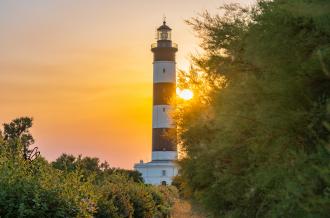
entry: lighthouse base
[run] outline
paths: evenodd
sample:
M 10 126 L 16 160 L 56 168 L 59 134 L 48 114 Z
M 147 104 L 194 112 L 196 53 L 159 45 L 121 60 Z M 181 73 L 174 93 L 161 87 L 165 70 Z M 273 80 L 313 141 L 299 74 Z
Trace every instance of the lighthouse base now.
M 143 163 L 143 161 L 140 161 L 140 163 L 134 165 L 134 169 L 140 172 L 146 184 L 159 185 L 171 185 L 173 178 L 174 177 L 178 174 L 178 170 L 177 167 L 173 161 L 169 160 L 154 160 L 152 161 L 147 163 Z

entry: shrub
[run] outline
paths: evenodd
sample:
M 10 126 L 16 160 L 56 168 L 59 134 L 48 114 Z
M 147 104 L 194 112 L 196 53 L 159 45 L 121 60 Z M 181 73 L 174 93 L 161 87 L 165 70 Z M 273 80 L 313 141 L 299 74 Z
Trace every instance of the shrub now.
M 99 217 L 128 218 L 137 217 L 146 218 L 167 217 L 173 203 L 174 190 L 170 188 L 149 186 L 144 184 L 140 173 L 129 170 L 110 168 L 106 162 L 100 164 L 99 158 L 83 157 L 64 154 L 55 161 L 50 164 L 37 153 L 33 153 L 36 149 L 30 150 L 29 146 L 33 141 L 29 129 L 33 123 L 31 118 L 20 118 L 5 126 L 4 135 L 0 130 L 0 217 Z
M 81 182 L 81 176 L 77 173 L 65 174 L 50 167 L 45 161 L 40 158 L 31 163 L 19 158 L 10 159 L 3 156 L 0 157 L 0 217 L 44 217 L 48 216 L 53 217 L 91 217 L 95 210 L 95 196 L 90 182 Z

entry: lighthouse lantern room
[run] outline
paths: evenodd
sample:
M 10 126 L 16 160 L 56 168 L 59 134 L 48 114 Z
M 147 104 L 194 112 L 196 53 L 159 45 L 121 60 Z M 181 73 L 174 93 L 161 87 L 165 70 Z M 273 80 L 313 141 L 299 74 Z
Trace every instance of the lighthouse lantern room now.
M 171 28 L 166 25 L 166 21 L 164 21 L 162 26 L 160 26 L 157 30 L 157 41 L 163 40 L 167 40 L 170 41 L 171 39 Z

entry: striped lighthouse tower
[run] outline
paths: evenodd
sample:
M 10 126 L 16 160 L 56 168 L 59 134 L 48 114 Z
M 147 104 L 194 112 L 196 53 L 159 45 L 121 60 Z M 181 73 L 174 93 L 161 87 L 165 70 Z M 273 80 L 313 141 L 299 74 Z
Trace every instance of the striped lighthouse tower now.
M 176 93 L 176 70 L 175 55 L 178 49 L 176 44 L 171 42 L 171 29 L 164 20 L 163 24 L 157 30 L 157 42 L 151 45 L 151 50 L 153 53 L 153 97 L 152 132 L 152 161 L 145 163 L 142 160 L 133 166 L 135 170 L 139 171 L 147 184 L 160 185 L 160 184 L 164 185 L 171 184 L 173 177 L 177 175 L 178 171 L 177 167 L 174 162 L 177 158 L 176 127 L 170 117 L 171 110 L 173 109 L 171 105 Z
M 177 159 L 177 149 L 176 140 L 173 136 L 176 135 L 176 128 L 171 120 L 169 113 L 171 112 L 172 106 L 170 106 L 171 102 L 175 96 L 176 90 L 176 69 L 175 54 L 177 51 L 177 45 L 171 41 L 171 28 L 167 26 L 165 20 L 162 25 L 157 29 L 157 42 L 153 44 L 151 50 L 154 54 L 153 65 L 153 114 L 152 121 L 153 119 L 152 128 L 152 160 L 173 160 Z M 173 137 L 170 138 L 169 135 Z

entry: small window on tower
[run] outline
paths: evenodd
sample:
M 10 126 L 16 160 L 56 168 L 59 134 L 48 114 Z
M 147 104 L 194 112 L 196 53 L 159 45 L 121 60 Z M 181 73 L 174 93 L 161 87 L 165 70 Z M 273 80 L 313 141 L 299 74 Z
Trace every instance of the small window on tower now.
M 162 170 L 162 176 L 166 176 L 166 170 Z
M 165 110 L 167 109 L 163 108 L 163 112 L 165 112 Z
M 165 73 L 165 68 L 163 68 L 163 73 Z

